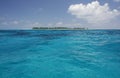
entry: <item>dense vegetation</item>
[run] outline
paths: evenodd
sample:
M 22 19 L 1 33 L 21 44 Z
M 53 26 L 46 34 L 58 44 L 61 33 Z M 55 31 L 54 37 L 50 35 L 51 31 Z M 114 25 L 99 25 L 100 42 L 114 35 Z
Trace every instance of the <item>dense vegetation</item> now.
M 32 29 L 45 30 L 55 29 L 56 30 L 85 30 L 85 28 L 74 28 L 62 27 L 33 27 Z

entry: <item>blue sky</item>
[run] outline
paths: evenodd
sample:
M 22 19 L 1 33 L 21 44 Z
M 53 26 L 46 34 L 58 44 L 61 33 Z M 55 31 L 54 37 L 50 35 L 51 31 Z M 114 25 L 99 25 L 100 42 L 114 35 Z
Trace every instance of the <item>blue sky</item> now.
M 52 27 L 57 26 L 74 27 L 84 27 L 91 28 L 110 29 L 120 29 L 120 0 L 81 0 L 0 0 L 0 29 L 30 29 L 35 26 L 47 26 Z

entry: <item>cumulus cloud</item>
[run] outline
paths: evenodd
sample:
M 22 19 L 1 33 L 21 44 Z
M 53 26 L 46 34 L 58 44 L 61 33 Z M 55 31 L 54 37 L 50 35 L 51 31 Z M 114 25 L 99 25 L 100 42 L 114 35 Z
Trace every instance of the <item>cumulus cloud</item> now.
M 2 21 L 1 23 L 0 21 L 0 25 L 18 25 L 19 23 L 19 21 Z
M 35 23 L 29 23 L 32 25 L 29 25 L 34 27 L 35 26 L 41 26 L 42 24 L 38 22 L 33 22 Z
M 103 4 L 105 5 L 99 5 L 101 4 L 97 1 L 93 1 L 93 2 L 86 4 L 81 4 L 83 3 L 78 4 L 74 4 L 69 6 L 68 11 L 70 13 L 80 19 L 82 19 L 86 20 L 90 23 L 99 23 L 108 22 L 113 19 L 117 17 L 119 14 L 120 16 L 120 12 L 116 9 L 111 10 L 109 7 L 108 3 Z
M 63 22 L 58 22 L 57 21 L 56 26 L 60 26 L 63 25 Z
M 0 25 L 9 25 L 8 22 L 1 22 Z
M 113 0 L 116 2 L 120 2 L 120 0 Z
M 10 23 L 15 25 L 19 24 L 19 21 L 13 21 Z

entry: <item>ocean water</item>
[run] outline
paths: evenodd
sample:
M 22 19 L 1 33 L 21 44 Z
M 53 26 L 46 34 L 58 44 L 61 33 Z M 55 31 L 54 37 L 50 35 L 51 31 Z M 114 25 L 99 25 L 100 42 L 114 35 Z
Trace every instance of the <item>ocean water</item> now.
M 68 30 L 39 30 L 0 30 L 0 78 L 120 78 L 120 30 Z

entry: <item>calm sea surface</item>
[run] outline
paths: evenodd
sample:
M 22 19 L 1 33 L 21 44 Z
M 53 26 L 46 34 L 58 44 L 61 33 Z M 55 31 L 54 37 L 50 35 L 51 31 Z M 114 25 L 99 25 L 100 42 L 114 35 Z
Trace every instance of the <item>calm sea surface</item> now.
M 120 78 L 120 30 L 71 30 L 62 31 L 54 30 L 0 30 L 0 78 Z

